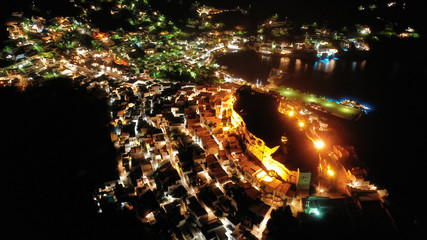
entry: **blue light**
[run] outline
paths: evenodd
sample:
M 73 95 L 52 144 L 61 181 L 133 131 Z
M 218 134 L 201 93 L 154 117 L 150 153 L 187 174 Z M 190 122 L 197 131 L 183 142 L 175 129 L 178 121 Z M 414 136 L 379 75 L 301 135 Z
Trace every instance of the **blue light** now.
M 373 110 L 375 108 L 371 105 L 366 103 L 362 103 L 357 100 L 358 99 L 352 98 L 342 98 L 338 101 L 335 101 L 339 104 L 345 100 L 348 100 L 356 102 L 359 106 L 363 106 L 367 108 L 368 109 L 366 109 L 362 107 L 360 107 L 360 110 L 364 111 L 365 113 L 369 113 L 368 112 Z
M 117 125 L 115 128 L 116 134 L 119 135 L 120 135 L 120 127 Z
M 364 110 L 365 112 L 366 113 L 373 110 L 374 108 L 372 105 L 364 103 L 361 103 L 361 105 L 366 106 L 364 107 L 369 108 Z

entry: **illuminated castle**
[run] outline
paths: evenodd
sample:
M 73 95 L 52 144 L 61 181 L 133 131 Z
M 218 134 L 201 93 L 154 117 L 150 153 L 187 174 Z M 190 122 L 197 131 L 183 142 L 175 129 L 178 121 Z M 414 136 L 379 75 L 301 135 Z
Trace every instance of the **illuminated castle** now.
M 257 137 L 248 131 L 245 123 L 241 117 L 234 109 L 232 104 L 229 104 L 229 109 L 228 113 L 231 121 L 232 128 L 244 136 L 246 145 L 248 150 L 249 151 L 262 162 L 264 166 L 267 170 L 276 172 L 278 176 L 285 181 L 293 183 L 296 183 L 297 172 L 289 170 L 281 163 L 272 158 L 272 154 L 279 148 L 279 145 L 272 148 L 268 147 L 263 140 Z M 232 98 L 232 103 L 236 100 L 234 96 Z

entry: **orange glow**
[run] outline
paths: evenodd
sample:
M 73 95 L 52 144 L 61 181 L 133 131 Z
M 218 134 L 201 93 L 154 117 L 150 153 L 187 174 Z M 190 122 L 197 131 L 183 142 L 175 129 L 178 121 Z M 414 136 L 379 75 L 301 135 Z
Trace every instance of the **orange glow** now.
M 253 174 L 252 175 L 256 174 L 256 176 L 258 179 L 263 177 L 267 175 L 268 174 L 264 171 L 260 169 L 260 170 L 256 172 Z
M 299 127 L 304 127 L 304 122 L 301 121 L 298 123 Z
M 267 175 L 268 176 L 265 176 L 262 180 L 262 181 L 266 182 L 270 182 L 273 181 L 273 178 Z
M 247 147 L 250 152 L 260 160 L 267 170 L 274 170 L 282 179 L 286 181 L 290 178 L 291 172 L 281 163 L 272 158 L 271 156 L 279 147 L 279 145 L 272 148 L 269 148 L 262 139 L 258 138 L 252 134 L 245 130 L 245 136 L 248 141 Z M 240 115 L 234 110 L 233 105 L 234 101 L 237 99 L 233 96 L 229 107 L 231 111 L 230 118 L 231 122 L 230 130 L 236 130 L 241 127 L 246 128 L 245 123 Z M 258 176 L 256 176 L 259 181 L 269 182 L 274 180 L 275 178 L 267 175 L 265 171 Z
M 121 65 L 128 66 L 129 64 L 128 65 L 128 60 L 125 58 L 120 58 L 119 60 L 115 59 L 114 60 L 115 63 L 119 65 Z
M 256 174 L 256 179 L 257 177 L 258 181 L 270 182 L 273 181 L 273 178 L 269 176 L 268 175 L 263 169 L 261 172 L 260 170 L 260 172 Z
M 293 113 L 295 112 L 291 111 L 287 113 L 289 114 L 288 115 L 291 117 L 295 114 Z
M 328 165 L 327 168 L 327 172 L 329 176 L 334 176 L 334 171 L 332 171 L 330 165 Z
M 107 33 L 95 32 L 97 33 L 93 33 L 93 37 L 96 39 L 101 40 L 101 41 L 105 39 L 103 38 L 109 37 L 109 34 Z
M 324 147 L 325 145 L 323 141 L 322 140 L 318 140 L 313 142 L 315 147 L 315 148 L 320 149 Z
M 262 158 L 261 157 L 263 165 L 265 166 L 268 171 L 272 170 L 276 172 L 278 176 L 279 176 L 286 181 L 287 180 L 289 179 L 290 175 L 290 171 L 281 163 L 275 160 L 270 156 Z

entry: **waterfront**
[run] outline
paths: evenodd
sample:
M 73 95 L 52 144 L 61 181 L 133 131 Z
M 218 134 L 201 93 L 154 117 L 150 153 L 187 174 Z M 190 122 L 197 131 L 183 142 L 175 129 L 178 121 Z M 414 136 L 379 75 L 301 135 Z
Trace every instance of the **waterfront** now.
M 304 60 L 283 56 L 284 57 L 258 54 L 254 51 L 250 50 L 243 51 L 232 53 L 218 57 L 218 62 L 227 67 L 227 72 L 253 83 L 261 82 L 264 85 L 268 84 L 267 80 L 272 68 L 282 70 L 283 77 L 282 84 L 292 88 L 337 100 L 350 99 L 373 107 L 381 105 L 388 105 L 393 97 L 393 91 L 397 88 L 407 89 L 412 87 L 412 83 L 422 79 L 427 74 L 424 67 L 422 68 L 424 60 L 415 60 L 409 51 L 406 55 L 407 59 L 403 60 L 398 60 L 392 57 L 392 53 L 381 55 L 383 50 L 375 55 L 367 59 L 356 60 L 348 59 L 338 59 L 311 61 Z
M 423 90 L 413 91 L 405 87 L 424 79 L 424 64 L 402 55 L 399 61 L 387 57 L 398 48 L 419 50 L 420 45 L 383 45 L 382 32 L 368 26 L 359 26 L 349 31 L 334 32 L 319 23 L 300 23 L 286 20 L 275 15 L 265 17 L 255 30 L 216 21 L 214 15 L 233 13 L 251 16 L 251 8 L 217 9 L 207 6 L 192 6 L 187 17 L 193 17 L 175 24 L 168 16 L 150 7 L 148 1 L 121 2 L 89 1 L 79 7 L 79 14 L 55 18 L 47 11 L 43 15 L 34 2 L 31 7 L 39 17 L 15 13 L 6 23 L 10 38 L 2 52 L 1 86 L 7 88 L 15 87 L 17 94 L 3 94 L 5 106 L 15 103 L 6 120 L 6 139 L 11 139 L 10 155 L 17 155 L 6 168 L 18 170 L 10 179 L 20 179 L 11 186 L 20 192 L 14 204 L 27 222 L 40 229 L 57 229 L 79 239 L 84 232 L 98 238 L 109 237 L 127 239 L 120 229 L 131 228 L 146 239 L 169 239 L 179 235 L 184 238 L 211 239 L 214 233 L 220 239 L 238 239 L 249 234 L 259 239 L 272 229 L 268 224 L 277 220 L 274 214 L 286 207 L 299 223 L 298 230 L 311 233 L 310 219 L 330 225 L 346 233 L 352 230 L 382 230 L 375 222 L 386 224 L 396 230 L 393 221 L 382 209 L 387 209 L 403 223 L 402 212 L 421 223 L 425 218 L 406 195 L 421 190 L 422 152 L 419 143 L 411 144 L 408 136 L 424 126 L 421 118 L 413 120 L 424 108 L 417 108 L 422 102 Z M 240 58 L 234 61 L 247 66 L 241 72 L 246 80 L 266 84 L 266 76 L 272 67 L 282 70 L 285 87 L 279 92 L 286 100 L 274 93 L 252 92 L 242 107 L 238 108 L 243 81 L 230 82 L 227 73 L 215 59 L 216 54 L 238 51 L 242 54 L 251 53 L 243 49 L 252 48 L 273 54 L 287 54 L 291 45 L 302 52 L 302 44 L 309 49 L 316 49 L 318 56 L 347 49 L 350 43 L 362 51 L 378 51 L 375 42 L 366 46 L 365 41 L 379 41 L 384 51 L 363 60 L 337 59 L 304 61 L 294 58 L 261 56 Z M 344 97 L 369 105 L 373 110 L 359 120 L 341 104 L 336 104 Z M 412 27 L 400 26 L 389 38 L 419 38 L 418 34 Z M 361 162 L 347 162 L 350 146 L 354 146 Z M 400 212 L 389 206 L 388 199 L 399 199 Z M 347 205 L 351 209 L 329 208 L 327 202 Z M 27 185 L 33 198 L 42 195 L 38 201 L 27 201 Z M 347 215 L 346 219 L 331 219 L 333 212 Z M 138 227 L 127 224 L 122 217 L 138 221 Z M 295 38 L 292 44 L 284 42 L 290 34 Z M 58 91 L 60 83 L 68 83 L 66 90 Z M 21 168 L 33 172 L 21 177 Z M 390 189 L 391 197 L 387 198 L 382 188 Z M 287 148 L 277 149 L 277 143 L 288 144 Z M 410 227 L 418 227 L 417 222 L 408 220 Z M 355 217 L 366 213 L 366 217 L 350 221 Z M 25 217 L 27 207 L 31 207 L 29 218 Z M 47 93 L 38 93 L 41 87 L 45 87 Z M 399 93 L 394 91 L 398 78 Z M 363 167 L 354 172 L 352 166 Z M 398 222 L 398 228 L 405 229 L 404 225 Z M 280 231 L 278 239 L 287 234 Z M 114 24 L 107 28 L 103 23 Z M 324 205 L 318 209 L 316 202 Z M 337 202 L 331 198 L 342 198 Z
M 416 149 L 422 149 L 422 143 L 413 140 L 414 127 L 423 125 L 421 114 L 423 114 L 421 104 L 423 95 L 421 85 L 427 76 L 424 59 L 415 59 L 413 51 L 405 51 L 409 49 L 417 49 L 420 45 L 407 46 L 407 42 L 399 42 L 400 50 L 392 49 L 390 45 L 388 51 L 384 45 L 366 60 L 352 60 L 344 59 L 310 62 L 285 57 L 263 56 L 253 51 L 244 51 L 221 56 L 217 61 L 226 66 L 228 72 L 249 82 L 256 83 L 257 79 L 264 84 L 269 84 L 266 80 L 272 68 L 281 69 L 284 73 L 284 83 L 287 87 L 335 100 L 352 99 L 369 106 L 373 109 L 356 123 L 336 118 L 333 120 L 338 124 L 337 133 L 343 144 L 354 146 L 359 159 L 367 167 L 372 182 L 382 187 L 386 187 L 390 194 L 390 199 L 397 203 L 399 207 L 392 210 L 402 218 L 407 219 L 414 217 L 424 219 L 423 214 L 426 209 L 409 204 L 405 194 L 419 191 L 419 185 L 422 181 L 422 170 L 425 165 L 420 159 Z M 398 59 L 395 55 L 400 56 L 405 55 L 406 59 Z M 407 170 L 402 170 L 403 165 L 407 166 Z
M 246 122 L 248 129 L 256 136 L 264 140 L 267 146 L 271 148 L 280 145 L 280 147 L 273 156 L 277 160 L 285 165 L 291 170 L 295 170 L 299 169 L 304 172 L 317 172 L 317 156 L 314 148 L 311 142 L 297 126 L 296 120 L 289 118 L 277 111 L 278 103 L 275 98 L 270 95 L 258 94 L 251 94 L 247 92 L 239 95 L 236 105 L 236 110 L 242 113 L 242 119 Z M 286 146 L 281 143 L 281 136 L 286 136 L 288 139 Z M 262 118 L 259 117 L 261 114 Z
M 271 69 L 275 68 L 281 70 L 283 75 L 283 85 L 303 91 L 308 91 L 320 94 L 319 95 L 335 97 L 337 100 L 345 96 L 345 92 L 337 90 L 342 87 L 335 86 L 334 82 L 339 82 L 340 78 L 334 73 L 335 68 L 339 70 L 339 65 L 345 65 L 337 60 L 323 61 L 306 61 L 288 57 L 269 56 L 259 54 L 251 50 L 238 52 L 219 57 L 218 62 L 228 67 L 227 71 L 238 76 L 243 78 L 249 82 L 255 83 L 258 81 L 264 85 L 268 84 L 267 80 L 270 73 Z M 360 69 L 361 63 L 354 62 L 356 74 L 361 74 L 364 69 Z M 342 86 L 346 84 L 341 82 Z M 353 95 L 358 96 L 355 92 Z

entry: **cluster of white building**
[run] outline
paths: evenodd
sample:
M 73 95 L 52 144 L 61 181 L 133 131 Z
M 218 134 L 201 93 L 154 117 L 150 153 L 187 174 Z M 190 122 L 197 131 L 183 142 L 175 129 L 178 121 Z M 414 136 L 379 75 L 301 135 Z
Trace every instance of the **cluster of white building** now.
M 143 221 L 153 224 L 159 221 L 159 216 L 163 213 L 176 221 L 176 226 L 185 239 L 235 239 L 243 233 L 241 229 L 259 232 L 261 221 L 266 217 L 270 206 L 260 201 L 263 197 L 263 189 L 249 184 L 255 176 L 249 176 L 247 165 L 250 161 L 242 150 L 239 136 L 231 131 L 229 126 L 231 120 L 226 117 L 233 99 L 232 93 L 239 85 L 233 83 L 213 86 L 200 86 L 176 83 L 161 83 L 153 80 L 146 79 L 142 80 L 118 83 L 114 86 L 108 85 L 107 81 L 96 82 L 94 87 L 101 87 L 108 92 L 111 106 L 112 124 L 111 138 L 118 151 L 118 167 L 120 179 L 107 183 L 94 193 L 94 199 L 99 205 L 100 213 L 106 205 L 119 202 L 124 209 L 133 205 L 128 201 L 121 200 L 114 190 L 120 187 L 131 189 L 127 194 L 143 200 L 153 192 L 160 206 L 160 209 L 150 209 L 149 213 L 141 217 Z M 248 197 L 249 205 L 246 210 L 249 215 L 242 216 L 242 200 L 234 195 L 238 191 L 244 191 Z M 189 148 L 193 149 L 188 158 L 183 157 L 182 152 Z M 142 172 L 135 177 L 134 172 Z M 196 226 L 190 225 L 195 222 Z

